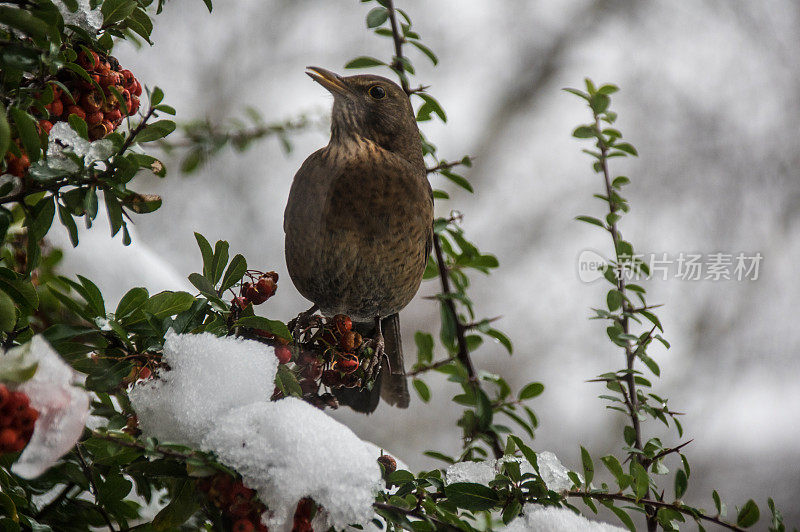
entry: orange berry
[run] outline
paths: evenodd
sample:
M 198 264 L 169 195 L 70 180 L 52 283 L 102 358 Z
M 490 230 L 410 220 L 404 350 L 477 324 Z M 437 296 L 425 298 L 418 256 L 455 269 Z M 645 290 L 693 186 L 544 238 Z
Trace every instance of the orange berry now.
M 53 126 L 52 122 L 51 122 L 47 120 L 40 120 L 38 123 L 40 128 L 48 135 Z
M 250 520 L 244 519 L 239 519 L 233 524 L 232 531 L 235 532 L 254 532 L 255 528 Z
M 0 383 L 0 407 L 1 407 L 7 402 L 10 397 L 10 392 L 6 386 L 4 384 Z
M 3 428 L 0 432 L 0 453 L 17 452 L 12 450 L 16 448 L 18 437 L 19 439 L 19 432 L 12 428 Z

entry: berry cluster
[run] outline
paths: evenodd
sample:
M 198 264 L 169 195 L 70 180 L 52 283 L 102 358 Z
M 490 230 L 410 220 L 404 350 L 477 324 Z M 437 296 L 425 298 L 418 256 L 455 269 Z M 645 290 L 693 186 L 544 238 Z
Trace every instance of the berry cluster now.
M 373 377 L 371 370 L 375 368 L 375 360 L 370 355 L 369 342 L 365 342 L 359 333 L 353 330 L 352 320 L 347 315 L 339 314 L 330 318 L 315 316 L 308 317 L 308 323 L 299 328 L 299 334 L 296 340 L 300 346 L 299 353 L 295 360 L 294 372 L 297 376 L 305 400 L 319 407 L 338 408 L 338 403 L 333 395 L 329 393 L 319 394 L 320 387 L 325 386 L 332 389 L 343 387 L 350 388 L 361 387 Z M 278 346 L 275 353 L 282 365 L 291 362 L 292 352 L 285 346 Z M 284 396 L 277 387 L 273 395 L 273 400 Z
M 200 491 L 206 493 L 211 503 L 222 511 L 225 520 L 229 522 L 232 532 L 267 532 L 268 528 L 261 523 L 261 517 L 266 508 L 255 496 L 255 492 L 243 484 L 241 479 L 236 479 L 224 473 L 218 473 L 211 477 L 200 479 L 197 486 Z
M 4 384 L 0 383 L 0 454 L 21 452 L 28 443 L 34 431 L 34 426 L 39 414 L 37 410 L 29 406 L 29 397 L 21 391 L 11 391 Z
M 264 273 L 256 270 L 248 270 L 245 275 L 251 280 L 241 283 L 240 288 L 239 296 L 234 297 L 231 303 L 243 311 L 251 303 L 254 305 L 259 305 L 265 302 L 276 293 L 277 288 L 278 276 L 276 272 L 272 271 Z
M 126 116 L 131 116 L 138 112 L 140 105 L 139 97 L 142 93 L 142 85 L 129 70 L 121 68 L 116 58 L 85 50 L 78 53 L 77 62 L 87 73 L 92 81 L 78 77 L 74 72 L 64 69 L 57 75 L 60 85 L 52 83 L 48 86 L 54 99 L 44 106 L 47 114 L 38 120 L 39 131 L 48 135 L 55 122 L 68 120 L 69 116 L 74 114 L 86 121 L 90 140 L 97 140 L 116 130 Z M 29 157 L 16 138 L 15 145 L 16 149 L 9 150 L 6 156 L 6 172 L 20 178 L 26 174 L 30 165 Z M 61 85 L 68 88 L 68 92 L 62 90 Z
M 50 114 L 50 122 L 62 120 L 66 121 L 70 114 L 75 114 L 87 122 L 90 140 L 96 140 L 104 137 L 115 130 L 122 122 L 124 116 L 131 116 L 138 112 L 142 87 L 140 83 L 129 70 L 121 68 L 117 60 L 111 56 L 102 56 L 93 51 L 81 51 L 78 55 L 77 62 L 89 75 L 92 82 L 76 78 L 70 73 L 62 82 L 70 91 L 71 95 L 63 93 L 57 86 L 53 86 L 54 98 L 46 107 Z M 39 123 L 45 131 L 49 132 L 48 121 L 44 120 Z

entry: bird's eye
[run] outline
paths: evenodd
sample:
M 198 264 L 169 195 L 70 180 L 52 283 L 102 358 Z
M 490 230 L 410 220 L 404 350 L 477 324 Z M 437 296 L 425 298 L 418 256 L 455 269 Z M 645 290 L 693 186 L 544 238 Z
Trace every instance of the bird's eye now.
M 375 86 L 370 87 L 368 91 L 369 95 L 373 98 L 377 100 L 383 99 L 386 95 L 384 88 L 378 85 L 373 85 Z

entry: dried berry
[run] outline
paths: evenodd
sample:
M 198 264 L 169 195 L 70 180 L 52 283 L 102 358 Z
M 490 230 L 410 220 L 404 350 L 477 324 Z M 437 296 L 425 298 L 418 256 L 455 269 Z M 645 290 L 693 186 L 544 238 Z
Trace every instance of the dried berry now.
M 333 322 L 339 334 L 343 334 L 352 329 L 352 321 L 350 317 L 346 315 L 342 314 L 338 314 L 333 317 Z
M 383 454 L 376 460 L 383 466 L 385 476 L 387 476 L 394 472 L 397 468 L 397 464 L 395 459 L 389 455 Z

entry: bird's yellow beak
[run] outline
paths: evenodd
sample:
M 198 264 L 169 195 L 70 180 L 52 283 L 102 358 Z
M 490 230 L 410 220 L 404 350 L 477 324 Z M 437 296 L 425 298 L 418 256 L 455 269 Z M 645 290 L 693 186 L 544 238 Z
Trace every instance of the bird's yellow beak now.
M 331 71 L 318 67 L 309 66 L 307 70 L 306 74 L 310 76 L 313 80 L 317 82 L 329 91 L 333 93 L 337 93 L 343 95 L 349 92 L 343 81 L 342 77 Z

